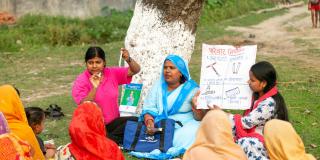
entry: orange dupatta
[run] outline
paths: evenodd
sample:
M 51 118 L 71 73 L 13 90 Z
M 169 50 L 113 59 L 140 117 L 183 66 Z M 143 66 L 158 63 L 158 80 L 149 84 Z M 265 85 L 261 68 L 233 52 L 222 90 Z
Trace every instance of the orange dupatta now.
M 305 148 L 303 142 L 300 137 L 296 132 L 291 124 L 291 123 L 281 120 L 275 119 L 271 119 L 273 120 L 268 121 L 265 126 L 264 129 L 264 134 L 266 149 L 267 149 L 270 160 L 282 160 L 280 159 L 287 160 L 316 160 L 312 155 L 305 152 Z
M 0 86 L 0 110 L 4 115 L 8 123 L 11 132 L 13 133 L 23 140 L 27 141 L 32 147 L 35 152 L 33 156 L 33 160 L 44 160 L 45 158 L 40 149 L 39 143 L 38 142 L 33 131 L 29 125 L 26 116 L 22 103 L 15 89 L 10 85 L 2 85 L 4 86 Z
M 221 110 L 210 110 L 203 119 L 198 130 L 195 142 L 186 152 L 183 157 L 183 160 L 246 160 L 247 157 L 241 147 L 234 142 L 231 128 L 231 124 L 226 114 Z

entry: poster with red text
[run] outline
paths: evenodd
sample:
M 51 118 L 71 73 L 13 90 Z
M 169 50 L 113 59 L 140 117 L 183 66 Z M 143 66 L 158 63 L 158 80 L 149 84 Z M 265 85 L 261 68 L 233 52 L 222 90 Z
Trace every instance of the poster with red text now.
M 236 47 L 231 45 L 211 45 L 203 44 L 202 49 L 202 60 L 200 80 L 200 95 L 198 98 L 198 108 L 206 109 L 210 105 L 215 105 L 219 106 L 223 109 L 233 109 L 242 110 L 250 108 L 252 95 L 252 92 L 248 84 L 250 67 L 255 63 L 257 49 L 257 45 L 239 46 Z

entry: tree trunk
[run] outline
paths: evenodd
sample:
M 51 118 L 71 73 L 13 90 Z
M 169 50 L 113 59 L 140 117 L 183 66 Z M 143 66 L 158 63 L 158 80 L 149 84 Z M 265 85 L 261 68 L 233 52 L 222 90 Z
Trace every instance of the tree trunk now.
M 141 72 L 133 77 L 133 83 L 143 83 L 143 88 L 140 103 L 138 109 L 138 113 L 141 109 L 141 105 L 152 84 L 159 79 L 163 61 L 168 54 L 173 53 L 182 56 L 188 63 L 194 49 L 196 25 L 197 25 L 204 0 L 137 0 L 133 17 L 130 24 L 125 41 L 125 46 L 129 51 L 131 55 L 141 66 Z

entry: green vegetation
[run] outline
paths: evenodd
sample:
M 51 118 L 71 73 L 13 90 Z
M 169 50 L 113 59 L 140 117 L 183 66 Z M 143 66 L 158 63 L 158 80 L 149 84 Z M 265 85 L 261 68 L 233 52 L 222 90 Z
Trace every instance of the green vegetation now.
M 212 24 L 228 19 L 235 17 L 238 17 L 247 13 L 253 11 L 265 8 L 269 8 L 273 6 L 274 4 L 269 1 L 263 0 L 240 0 L 242 1 L 234 0 L 207 0 L 203 10 L 202 15 L 200 22 L 200 24 L 204 24 L 204 26 Z
M 83 44 L 89 44 L 93 43 L 100 44 L 108 43 L 124 39 L 132 15 L 132 11 L 123 12 L 111 11 L 110 15 L 97 17 L 84 20 L 81 20 L 77 18 L 68 18 L 60 16 L 52 17 L 41 15 L 27 15 L 22 17 L 15 26 L 0 26 L 0 46 L 0 51 L 15 52 L 20 51 L 21 46 L 30 47 L 35 45 L 48 46 L 69 46 Z
M 107 65 L 116 65 L 119 57 L 119 48 L 123 46 L 123 41 L 132 15 L 132 11 L 124 12 L 117 12 L 107 9 L 106 16 L 83 20 L 73 18 L 57 17 L 51 17 L 40 15 L 33 16 L 29 15 L 22 17 L 15 26 L 0 26 L 0 71 L 2 75 L 0 79 L 1 84 L 13 84 L 20 89 L 25 106 L 39 106 L 45 109 L 50 104 L 55 103 L 61 106 L 66 116 L 60 120 L 47 120 L 46 129 L 42 135 L 44 139 L 54 139 L 57 145 L 69 143 L 68 127 L 75 105 L 71 97 L 71 83 L 84 68 L 83 55 L 88 45 L 95 44 L 104 48 L 107 53 Z M 289 110 L 290 118 L 298 132 L 302 137 L 309 152 L 320 158 L 320 137 L 316 128 L 319 128 L 320 123 L 317 116 L 320 112 L 320 84 L 319 71 L 307 65 L 296 57 L 276 57 L 258 54 L 257 60 L 267 60 L 274 64 L 280 77 L 279 87 L 286 100 Z M 280 15 L 286 12 L 285 10 L 257 14 L 251 11 L 270 7 L 274 5 L 264 0 L 245 0 L 241 1 L 235 0 L 207 0 L 197 31 L 196 46 L 190 64 L 192 78 L 199 82 L 201 57 L 201 44 L 214 42 L 221 37 L 228 36 L 235 38 L 239 33 L 232 32 L 226 30 L 227 26 L 246 26 L 256 24 L 273 16 Z M 294 45 L 309 45 L 313 47 L 309 40 L 297 39 Z M 300 53 L 307 55 L 311 54 L 319 56 L 319 49 L 312 49 L 307 53 Z M 24 99 L 30 94 L 35 96 L 31 99 Z M 137 159 L 129 156 L 125 153 L 127 159 Z M 227 40 L 222 43 L 233 44 Z M 314 147 L 310 145 L 315 144 L 319 147 Z

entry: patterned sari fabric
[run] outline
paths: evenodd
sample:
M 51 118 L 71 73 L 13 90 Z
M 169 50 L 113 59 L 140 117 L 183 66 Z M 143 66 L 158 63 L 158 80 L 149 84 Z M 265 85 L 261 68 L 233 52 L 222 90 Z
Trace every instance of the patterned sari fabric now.
M 9 126 L 10 132 L 17 136 L 21 139 L 28 142 L 32 147 L 34 151 L 33 159 L 37 160 L 41 160 L 45 159 L 44 155 L 43 155 L 38 142 L 32 130 L 28 124 L 28 123 L 24 109 L 24 108 L 20 99 L 16 91 L 12 86 L 8 85 L 2 85 L 4 86 L 0 86 L 0 112 L 2 112 L 5 117 L 7 121 Z
M 116 143 L 106 137 L 106 132 L 104 124 L 103 117 L 101 110 L 95 103 L 91 102 L 85 102 L 80 104 L 74 112 L 69 128 L 69 132 L 71 139 L 71 144 L 67 145 L 71 153 L 76 159 L 83 160 L 124 160 L 122 153 Z
M 187 67 L 187 63 L 180 57 L 175 55 L 169 55 L 165 60 L 171 61 L 178 69 L 184 77 L 186 81 L 174 90 L 170 92 L 167 91 L 167 85 L 162 72 L 160 81 L 155 83 L 149 92 L 148 95 L 144 101 L 142 114 L 141 115 L 140 120 L 144 120 L 144 115 L 147 114 L 151 115 L 154 119 L 155 123 L 163 119 L 169 118 L 176 121 L 180 121 L 183 125 L 183 128 L 176 123 L 175 127 L 173 142 L 173 146 L 166 153 L 162 153 L 158 148 L 149 153 L 135 152 L 131 152 L 129 153 L 139 158 L 162 159 L 169 159 L 173 157 L 178 156 L 182 154 L 191 146 L 195 139 L 196 132 L 198 128 L 200 123 L 194 119 L 192 109 L 191 102 L 192 98 L 198 89 L 198 85 L 192 80 Z
M 234 143 L 231 127 L 231 125 L 226 114 L 220 110 L 214 110 L 208 112 L 202 121 L 198 130 L 195 142 L 186 152 L 184 155 L 183 160 L 245 160 L 247 159 L 246 155 L 243 151 L 240 146 Z
M 3 160 L 31 160 L 33 159 L 31 155 L 31 147 L 27 142 L 22 140 L 18 137 L 16 136 L 12 133 L 8 133 L 0 135 L 0 159 Z
M 317 160 L 310 154 L 306 154 L 305 149 L 303 142 L 300 137 L 296 132 L 293 127 L 290 123 L 285 121 L 274 119 L 267 122 L 264 129 L 264 134 L 266 146 L 270 159 L 271 160 Z

